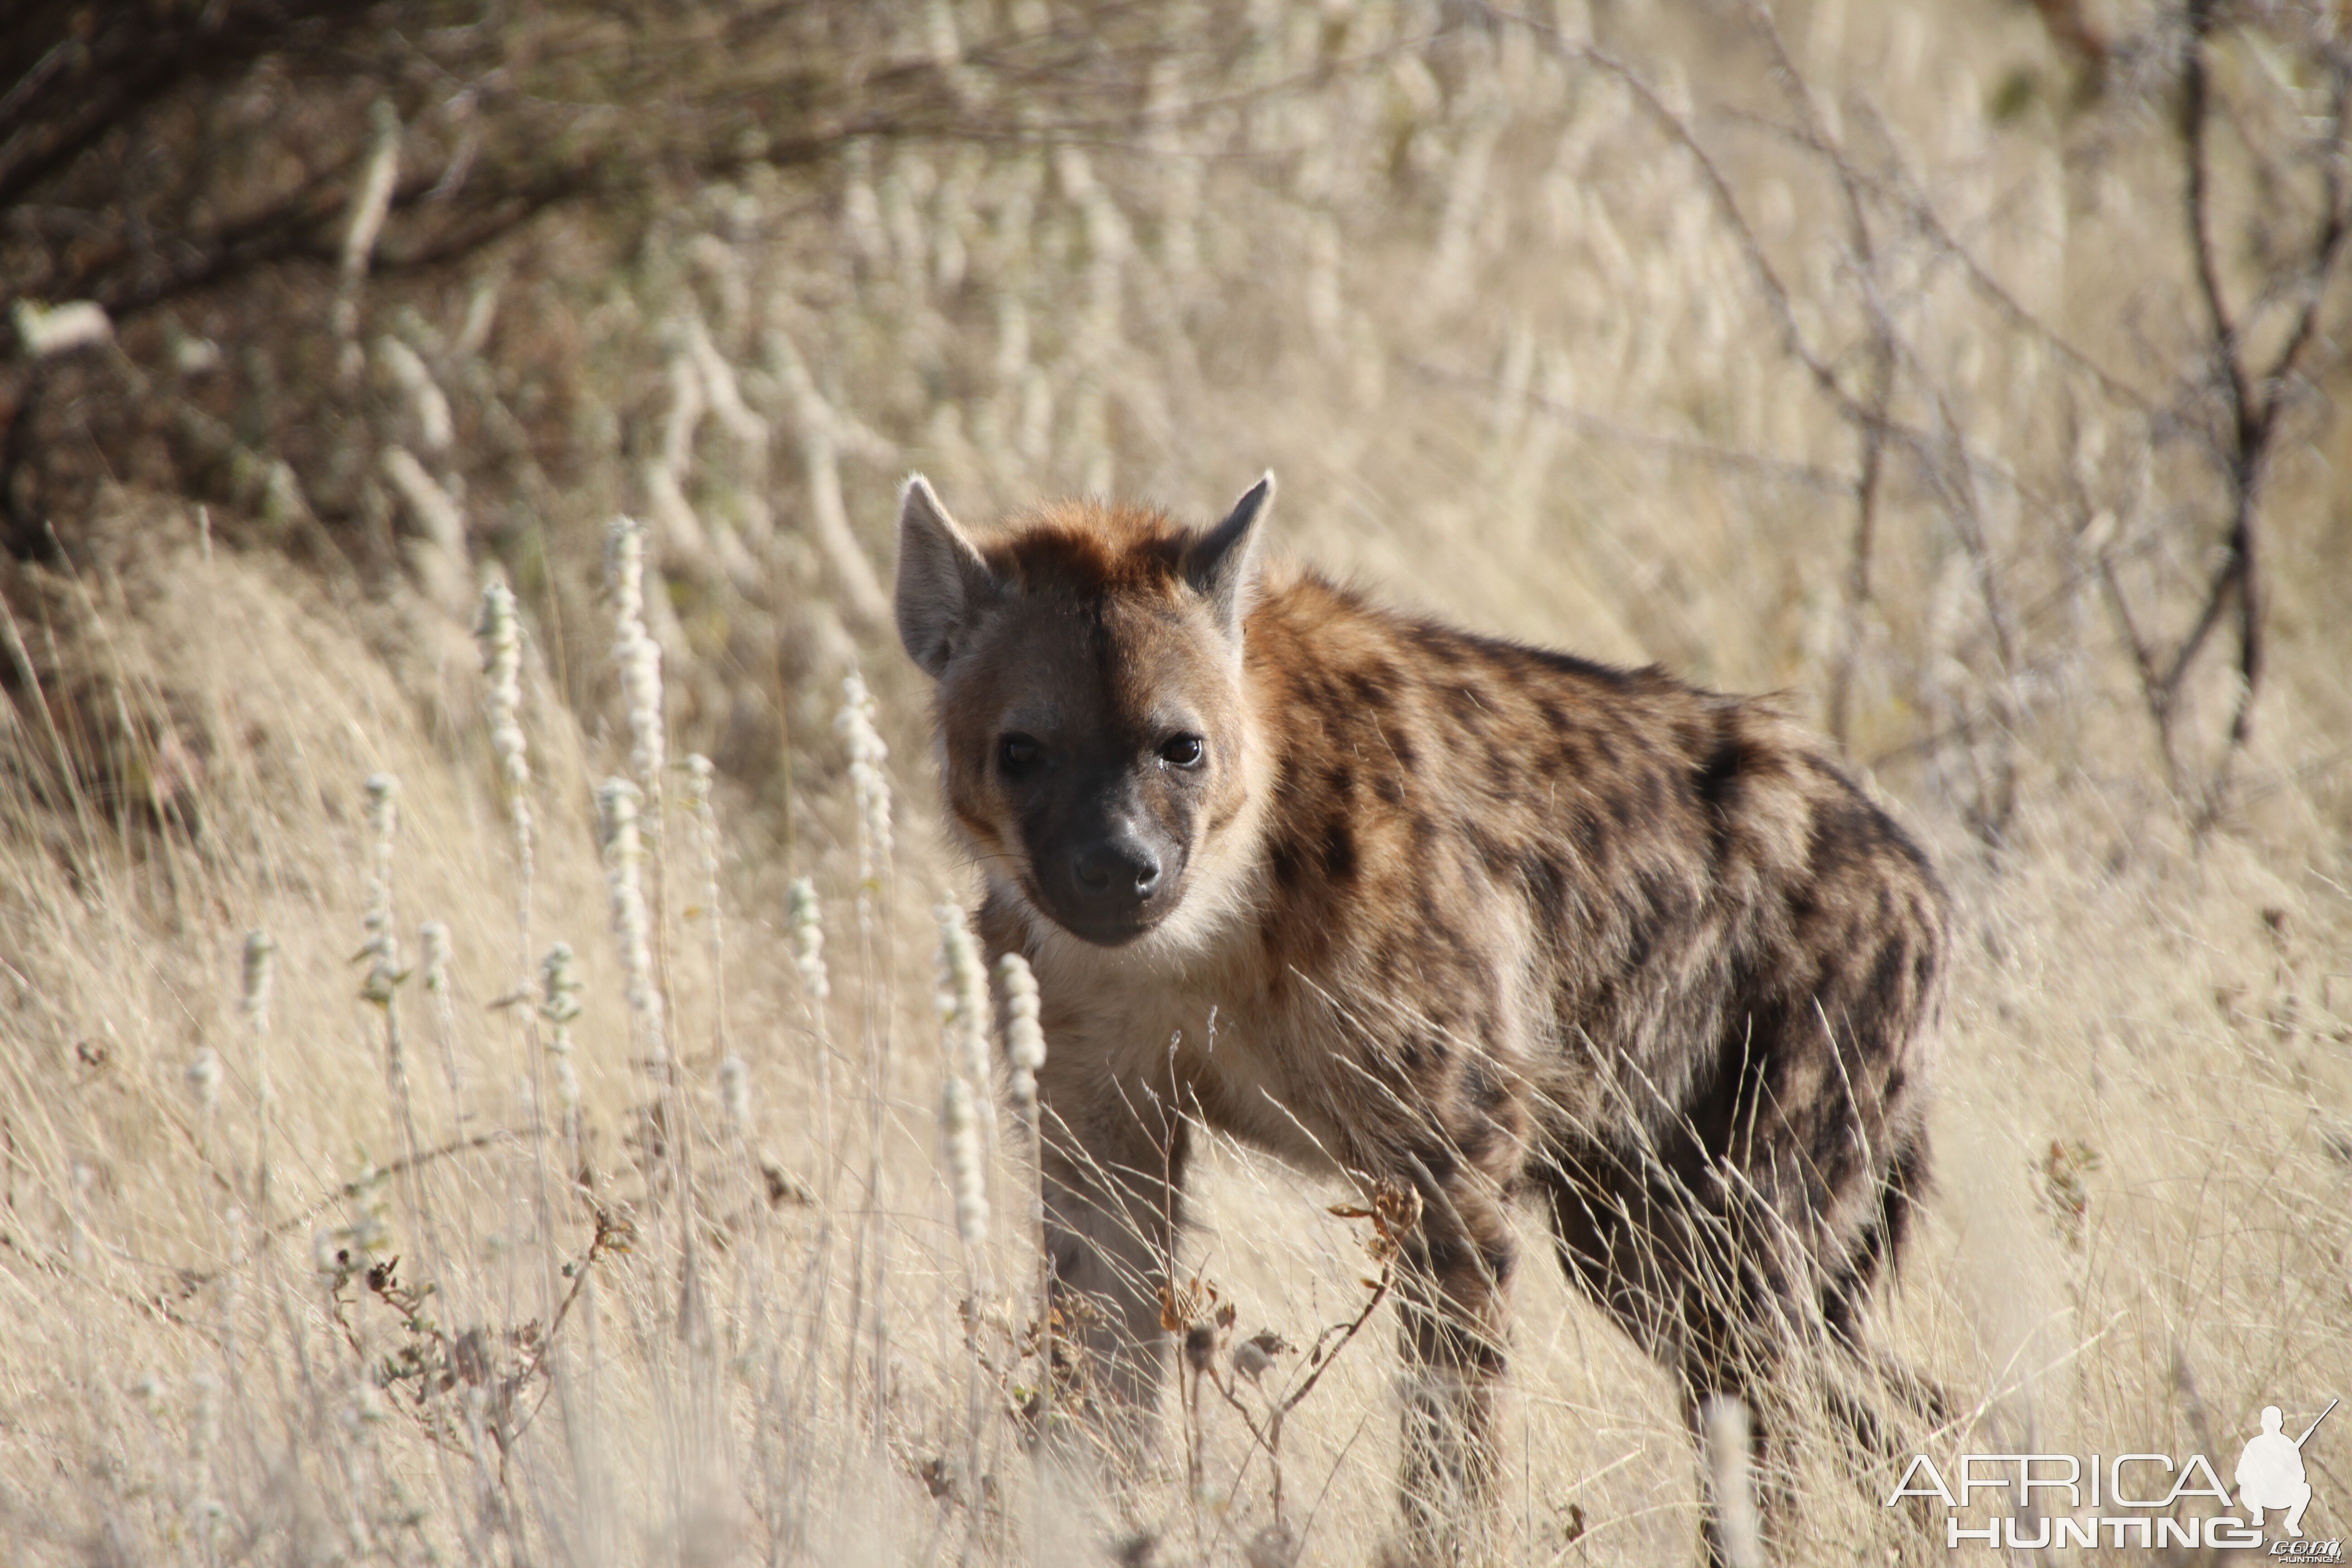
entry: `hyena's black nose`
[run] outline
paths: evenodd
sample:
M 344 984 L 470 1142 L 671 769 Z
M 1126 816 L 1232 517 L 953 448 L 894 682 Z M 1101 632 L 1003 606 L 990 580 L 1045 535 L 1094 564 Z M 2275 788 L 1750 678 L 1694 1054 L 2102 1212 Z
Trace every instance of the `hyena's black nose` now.
M 1076 880 L 1083 898 L 1091 904 L 1113 907 L 1139 904 L 1149 899 L 1159 885 L 1162 871 L 1160 858 L 1150 846 L 1130 836 L 1108 838 L 1078 853 L 1074 867 Z

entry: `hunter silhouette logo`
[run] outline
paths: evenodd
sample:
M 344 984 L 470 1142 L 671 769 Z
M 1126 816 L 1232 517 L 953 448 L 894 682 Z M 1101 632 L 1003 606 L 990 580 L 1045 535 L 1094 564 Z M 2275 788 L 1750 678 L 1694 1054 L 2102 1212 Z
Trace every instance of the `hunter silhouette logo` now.
M 2241 1505 L 2246 1511 L 2249 1526 L 2261 1528 L 2265 1510 L 2286 1511 L 2283 1528 L 2291 1538 L 2302 1538 L 2301 1520 L 2312 1498 L 2302 1453 L 2303 1447 L 2339 1401 L 2334 1398 L 2299 1438 L 2288 1439 L 2283 1430 L 2283 1413 L 2277 1405 L 2265 1406 L 2262 1413 L 2262 1432 L 2246 1442 L 2234 1472 Z
M 1980 1543 L 1993 1552 L 2074 1547 L 2179 1552 L 2263 1549 L 2268 1559 L 2293 1564 L 2345 1563 L 2343 1541 L 2305 1539 L 2301 1523 L 2315 1494 L 2306 1472 L 2306 1445 L 2339 1401 L 2333 1398 L 2299 1436 L 2287 1436 L 2279 1406 L 2263 1409 L 2260 1432 L 2244 1443 L 2234 1473 L 2236 1502 L 2207 1454 L 2176 1455 L 2148 1451 L 2080 1456 L 2053 1453 L 1967 1453 L 1939 1463 L 1927 1454 L 1916 1455 L 1883 1506 L 1926 1510 L 1942 1504 L 1945 1546 L 1956 1550 Z M 2282 1539 L 2266 1540 L 2263 1529 L 2265 1513 L 2281 1514 Z

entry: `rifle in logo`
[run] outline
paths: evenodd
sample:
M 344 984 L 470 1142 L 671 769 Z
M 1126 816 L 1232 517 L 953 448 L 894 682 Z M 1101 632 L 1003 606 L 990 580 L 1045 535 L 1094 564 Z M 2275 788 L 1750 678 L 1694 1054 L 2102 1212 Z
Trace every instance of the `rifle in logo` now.
M 2300 1450 L 2341 1400 L 2333 1398 L 2300 1437 L 2289 1440 L 2283 1432 L 2283 1414 L 2278 1406 L 2265 1406 L 2262 1413 L 2263 1431 L 2246 1442 L 2235 1472 L 2241 1505 L 2246 1510 L 2250 1527 L 2260 1529 L 2264 1510 L 2285 1510 L 2284 1529 L 2290 1537 L 2302 1538 L 2301 1519 L 2313 1496 Z

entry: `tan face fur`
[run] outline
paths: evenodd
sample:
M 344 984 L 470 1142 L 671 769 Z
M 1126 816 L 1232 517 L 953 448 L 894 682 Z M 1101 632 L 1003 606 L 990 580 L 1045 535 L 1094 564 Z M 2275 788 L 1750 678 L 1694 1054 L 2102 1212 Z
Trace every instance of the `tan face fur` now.
M 1251 796 L 1254 741 L 1242 698 L 1240 626 L 1252 584 L 1255 526 L 1271 493 L 1270 478 L 1253 489 L 1218 528 L 1196 534 L 1154 510 L 1076 504 L 1050 508 L 976 540 L 955 525 L 920 479 L 909 482 L 901 513 L 898 622 L 907 649 L 936 679 L 947 802 L 953 819 L 993 885 L 1012 888 L 1031 914 L 1097 947 L 1121 947 L 1157 933 L 1160 943 L 1186 944 L 1213 924 L 1228 893 Z

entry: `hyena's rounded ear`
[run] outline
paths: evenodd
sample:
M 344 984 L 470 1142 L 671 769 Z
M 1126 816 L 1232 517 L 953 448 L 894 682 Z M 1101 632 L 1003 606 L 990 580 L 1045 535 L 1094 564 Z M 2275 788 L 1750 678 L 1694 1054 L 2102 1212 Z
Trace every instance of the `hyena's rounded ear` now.
M 1225 633 L 1237 644 L 1257 574 L 1256 526 L 1275 494 L 1275 479 L 1270 469 L 1241 497 L 1228 517 L 1193 542 L 1185 554 L 1183 568 L 1187 582 L 1209 602 Z
M 898 525 L 898 551 L 895 594 L 895 621 L 904 647 L 918 665 L 935 679 L 944 672 L 958 638 L 981 600 L 993 589 L 993 578 L 979 552 L 942 506 L 924 476 L 914 474 L 905 483 Z

